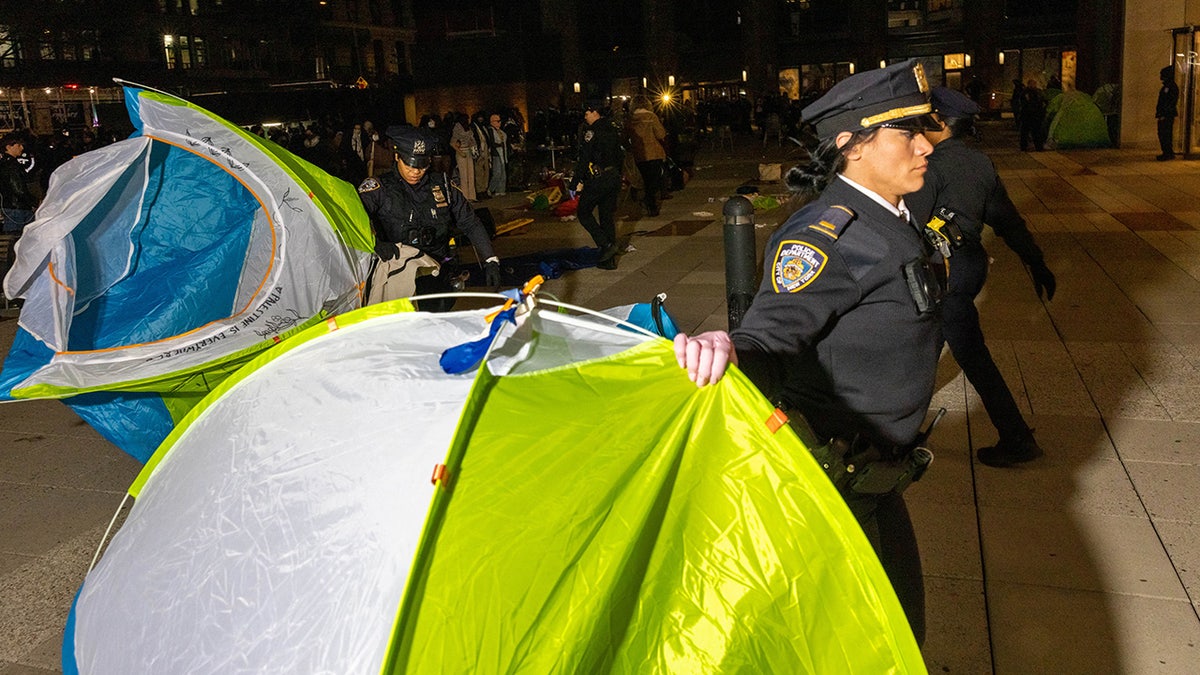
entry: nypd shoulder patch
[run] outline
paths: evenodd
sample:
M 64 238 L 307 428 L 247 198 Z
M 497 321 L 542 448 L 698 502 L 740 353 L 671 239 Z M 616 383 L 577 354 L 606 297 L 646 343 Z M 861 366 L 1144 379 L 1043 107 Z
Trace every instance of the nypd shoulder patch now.
M 774 288 L 777 293 L 794 293 L 800 291 L 816 279 L 823 270 L 828 259 L 827 254 L 809 243 L 795 240 L 787 240 L 780 243 L 773 265 L 773 280 Z
M 380 188 L 381 184 L 377 178 L 371 177 L 363 181 L 358 188 L 358 192 L 361 193 L 369 192 Z

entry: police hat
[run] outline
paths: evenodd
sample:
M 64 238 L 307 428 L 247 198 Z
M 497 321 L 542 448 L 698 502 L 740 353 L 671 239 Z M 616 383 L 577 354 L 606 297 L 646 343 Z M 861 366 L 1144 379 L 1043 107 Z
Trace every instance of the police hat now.
M 603 114 L 606 107 L 604 98 L 589 98 L 583 103 L 583 112 L 594 111 Z
M 410 167 L 418 169 L 429 167 L 435 148 L 436 138 L 425 129 L 411 126 L 393 126 L 388 128 L 386 134 L 391 140 L 396 154 L 400 160 Z
M 817 136 L 822 139 L 832 138 L 844 131 L 853 132 L 879 126 L 884 126 L 914 130 L 935 130 L 941 128 L 930 116 L 931 107 L 928 96 L 929 88 L 923 68 L 914 58 L 885 68 L 856 74 L 838 83 L 823 96 L 802 110 L 802 119 L 815 125 Z
M 964 94 L 956 90 L 940 86 L 933 88 L 930 94 L 930 102 L 934 111 L 938 112 L 943 118 L 968 118 L 981 112 L 980 107 L 972 100 Z
M 1174 79 L 1175 73 L 1175 66 L 1165 66 L 1160 71 L 1160 78 L 1168 79 Z

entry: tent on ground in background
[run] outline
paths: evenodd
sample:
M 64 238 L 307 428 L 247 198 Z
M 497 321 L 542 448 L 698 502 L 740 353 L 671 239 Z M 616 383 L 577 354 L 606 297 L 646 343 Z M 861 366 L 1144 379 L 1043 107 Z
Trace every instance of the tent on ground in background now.
M 1060 149 L 1098 147 L 1107 147 L 1111 144 L 1104 115 L 1091 96 L 1079 91 L 1067 91 L 1053 98 L 1048 105 L 1047 114 L 1051 119 L 1048 138 L 1053 147 Z
M 593 317 L 561 313 L 549 301 L 529 302 L 488 324 L 489 309 L 437 314 L 398 311 L 412 306 L 404 299 L 333 317 L 257 357 L 190 412 L 148 463 L 129 492 L 136 502 L 79 592 L 63 644 L 66 673 L 189 672 L 383 673 L 924 672 L 922 659 L 896 597 L 861 528 L 791 428 L 768 429 L 773 406 L 736 370 L 711 387 L 697 388 L 676 364 L 671 342 Z M 451 375 L 440 365 L 447 350 L 491 334 L 491 351 L 475 370 Z
M 4 279 L 5 296 L 24 299 L 17 336 L 0 372 L 0 399 L 61 398 L 112 442 L 143 462 L 176 423 L 214 385 L 256 353 L 324 317 L 358 307 L 372 244 L 368 221 L 355 189 L 277 146 L 180 99 L 158 92 L 127 86 L 124 99 L 137 132 L 129 139 L 77 156 L 54 172 L 43 204 L 17 244 L 15 264 Z

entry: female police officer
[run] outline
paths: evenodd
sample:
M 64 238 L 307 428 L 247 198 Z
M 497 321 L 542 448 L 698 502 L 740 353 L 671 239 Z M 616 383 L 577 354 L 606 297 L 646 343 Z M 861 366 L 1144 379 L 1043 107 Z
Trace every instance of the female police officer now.
M 1042 252 L 1009 197 L 989 158 L 965 140 L 974 133 L 974 117 L 981 109 L 965 94 L 939 86 L 931 92 L 931 104 L 943 128 L 925 134 L 934 146 L 923 188 L 906 198 L 918 223 L 925 223 L 940 213 L 951 220 L 962 236 L 950 256 L 948 290 L 941 309 L 945 339 L 968 381 L 975 389 L 1000 437 L 996 445 L 980 448 L 976 454 L 983 465 L 1003 467 L 1035 459 L 1043 454 L 986 346 L 974 300 L 983 287 L 988 271 L 988 255 L 981 242 L 984 223 L 990 225 L 1030 270 L 1036 294 L 1052 300 L 1056 286 L 1055 277 L 1044 262 Z
M 425 128 L 396 126 L 388 129 L 395 155 L 395 169 L 374 178 L 368 178 L 359 186 L 358 191 L 376 236 L 375 253 L 384 262 L 397 259 L 401 251 L 399 245 L 409 246 L 444 266 L 452 260 L 450 243 L 456 227 L 466 234 L 484 263 L 485 285 L 496 289 L 500 284 L 499 258 L 495 254 L 487 231 L 460 190 L 442 174 L 429 175 L 428 171 L 439 140 Z M 416 276 L 416 296 L 452 291 L 450 280 L 453 272 L 443 268 L 438 274 Z M 451 298 L 419 302 L 419 308 L 431 311 L 448 311 L 454 303 Z
M 807 168 L 789 171 L 789 184 L 818 197 L 791 217 L 771 238 L 765 251 L 764 281 L 741 325 L 730 333 L 714 332 L 676 337 L 676 357 L 698 386 L 720 378 L 727 363 L 736 363 L 769 399 L 805 418 L 820 441 L 856 454 L 863 450 L 883 459 L 902 459 L 918 435 L 932 395 L 941 341 L 937 308 L 941 288 L 927 256 L 928 243 L 906 212 L 903 196 L 922 187 L 930 145 L 920 131 L 934 128 L 923 69 L 912 60 L 845 79 L 802 112 L 821 140 Z M 886 569 L 919 643 L 924 638 L 924 594 L 919 555 L 905 503 L 897 488 L 860 495 L 841 489 Z

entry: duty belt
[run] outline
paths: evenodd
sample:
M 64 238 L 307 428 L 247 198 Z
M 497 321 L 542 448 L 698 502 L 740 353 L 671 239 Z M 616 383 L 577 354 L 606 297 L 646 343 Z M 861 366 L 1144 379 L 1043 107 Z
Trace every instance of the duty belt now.
M 874 510 L 874 497 L 890 494 L 899 494 L 922 477 L 933 459 L 933 453 L 924 446 L 932 429 L 946 411 L 942 409 L 928 427 L 912 443 L 905 445 L 880 445 L 861 437 L 820 440 L 799 411 L 786 409 L 782 404 L 775 410 L 798 435 L 856 516 L 861 520 Z

